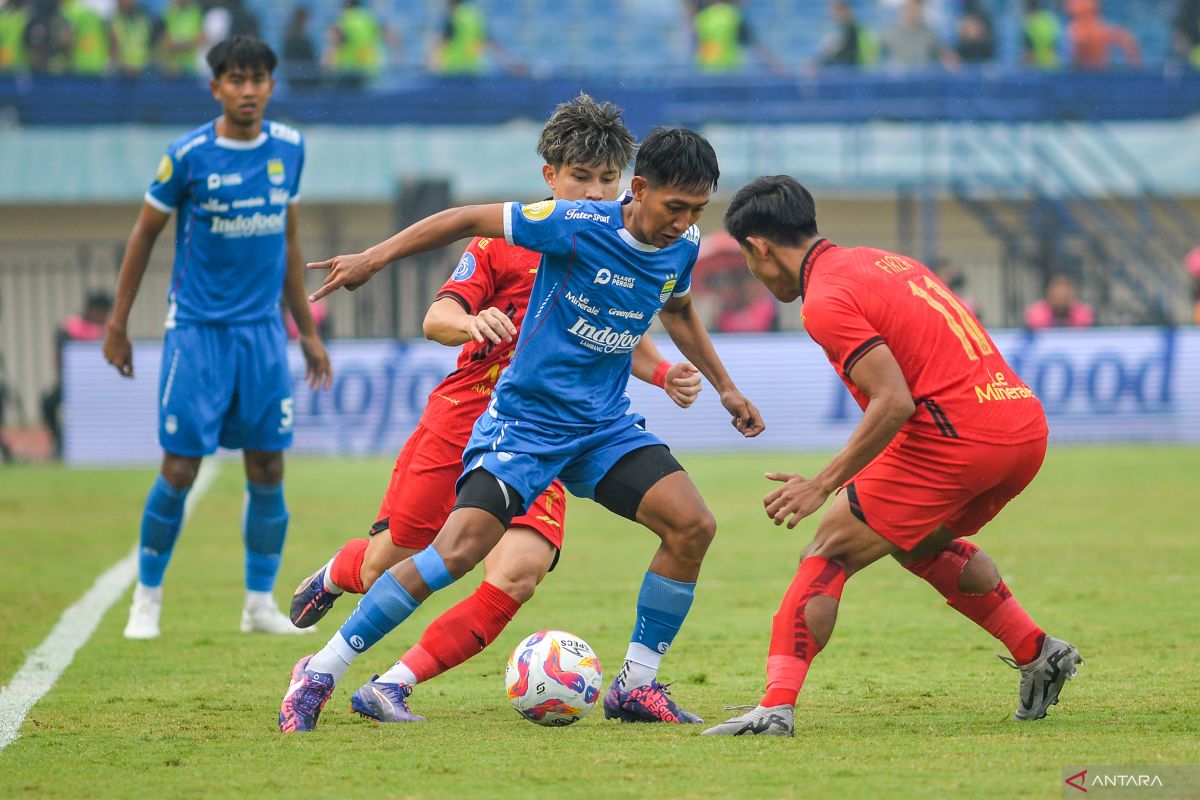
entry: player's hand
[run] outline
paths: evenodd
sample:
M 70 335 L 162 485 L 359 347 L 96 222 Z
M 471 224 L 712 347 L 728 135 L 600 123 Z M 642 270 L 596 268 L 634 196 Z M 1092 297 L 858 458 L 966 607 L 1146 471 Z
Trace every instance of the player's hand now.
M 315 391 L 323 388 L 328 389 L 332 386 L 333 378 L 333 373 L 329 356 L 319 336 L 315 334 L 309 336 L 301 335 L 298 340 L 306 362 L 306 379 L 310 388 Z
M 689 362 L 681 361 L 673 364 L 665 374 L 663 388 L 669 398 L 680 408 L 688 408 L 694 403 L 702 388 L 700 372 Z
M 735 389 L 731 389 L 722 393 L 720 398 L 723 405 L 732 417 L 731 423 L 744 437 L 749 438 L 756 436 L 765 429 L 765 425 L 757 408 L 740 392 Z
M 828 498 L 829 493 L 810 480 L 796 474 L 786 473 L 764 473 L 768 480 L 783 482 L 783 486 L 767 494 L 764 498 L 764 506 L 767 514 L 777 527 L 786 521 L 789 529 L 793 528 L 803 519 L 818 510 Z
M 497 344 L 504 342 L 511 342 L 517 331 L 511 319 L 501 311 L 494 307 L 490 307 L 483 310 L 477 315 L 470 317 L 467 322 L 466 331 L 476 343 L 482 343 L 488 341 Z
M 341 255 L 324 261 L 307 263 L 307 268 L 311 270 L 328 270 L 322 286 L 309 296 L 309 302 L 315 302 L 342 287 L 352 291 L 370 279 L 379 269 L 370 256 L 364 253 Z
M 128 378 L 134 378 L 131 344 L 124 328 L 107 327 L 102 350 L 105 360 L 116 368 L 121 375 Z

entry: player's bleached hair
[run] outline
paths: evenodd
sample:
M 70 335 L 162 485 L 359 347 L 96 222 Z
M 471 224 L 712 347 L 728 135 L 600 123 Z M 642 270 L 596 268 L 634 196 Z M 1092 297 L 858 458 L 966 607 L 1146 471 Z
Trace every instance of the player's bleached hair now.
M 261 67 L 269 74 L 273 73 L 277 65 L 277 57 L 273 50 L 263 41 L 253 36 L 235 35 L 218 43 L 207 52 L 206 59 L 214 80 L 219 80 L 224 73 L 235 68 L 252 70 Z
M 584 92 L 571 101 L 559 104 L 543 128 L 537 144 L 537 151 L 546 162 L 557 169 L 566 164 L 586 166 L 597 165 L 623 170 L 631 159 L 634 147 L 634 137 L 621 119 L 623 109 L 609 102 L 598 102 Z
M 749 236 L 760 236 L 772 242 L 786 246 L 797 246 L 806 239 L 818 235 L 816 220 L 815 202 L 810 192 L 790 176 L 761 176 L 737 191 L 727 208 L 724 219 L 725 228 L 732 237 L 744 245 Z
M 644 177 L 652 187 L 671 186 L 684 191 L 701 193 L 716 190 L 720 172 L 716 155 L 710 143 L 700 134 L 685 128 L 657 127 L 639 145 L 633 175 Z

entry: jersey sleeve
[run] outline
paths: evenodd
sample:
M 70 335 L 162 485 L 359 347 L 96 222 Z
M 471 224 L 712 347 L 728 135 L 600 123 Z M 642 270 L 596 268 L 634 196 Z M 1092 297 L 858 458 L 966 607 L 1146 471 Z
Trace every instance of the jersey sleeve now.
M 295 172 L 295 176 L 291 188 L 291 195 L 289 203 L 294 203 L 298 202 L 301 196 L 300 187 L 302 174 L 305 162 L 305 158 L 306 150 L 304 141 L 302 138 L 299 143 L 299 153 Z
M 147 203 L 162 212 L 169 213 L 179 207 L 183 200 L 186 186 L 185 165 L 177 159 L 173 147 L 161 158 L 156 171 L 154 179 L 144 197 Z
M 844 375 L 848 376 L 853 367 L 865 355 L 876 347 L 887 343 L 867 318 L 849 287 L 835 286 L 824 292 L 811 303 L 806 302 L 804 308 L 804 325 L 807 332 L 825 351 L 831 361 L 838 365 Z
M 482 310 L 485 302 L 495 295 L 496 275 L 492 255 L 496 248 L 496 241 L 488 239 L 475 238 L 471 241 L 450 277 L 437 293 L 437 298 L 450 297 L 459 302 L 468 313 L 475 314 Z
M 694 235 L 694 240 L 695 246 L 684 268 L 677 279 L 672 292 L 672 296 L 679 297 L 687 295 L 691 290 L 694 267 L 698 259 L 699 247 L 699 234 L 697 229 Z M 693 231 L 689 231 L 690 236 Z
M 568 216 L 568 211 L 577 208 L 577 204 L 569 201 L 545 200 L 529 204 L 510 202 L 504 204 L 504 222 L 505 238 L 508 243 L 541 253 L 555 255 L 568 255 L 573 245 L 572 236 L 583 223 L 576 217 Z

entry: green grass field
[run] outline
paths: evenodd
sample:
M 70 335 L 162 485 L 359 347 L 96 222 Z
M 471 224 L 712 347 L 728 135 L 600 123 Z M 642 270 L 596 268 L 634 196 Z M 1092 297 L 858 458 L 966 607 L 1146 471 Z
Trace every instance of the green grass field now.
M 833 641 L 816 661 L 798 706 L 796 739 L 707 739 L 694 727 L 628 726 L 606 721 L 598 711 L 570 729 L 539 729 L 510 709 L 503 694 L 504 660 L 523 634 L 547 627 L 569 629 L 590 641 L 609 670 L 618 665 L 627 644 L 637 587 L 656 542 L 650 534 L 584 501 L 573 502 L 563 561 L 496 644 L 471 662 L 418 689 L 411 702 L 429 724 L 380 727 L 347 712 L 349 692 L 398 657 L 435 615 L 476 586 L 477 574 L 433 598 L 412 620 L 358 661 L 325 709 L 318 732 L 284 738 L 276 731 L 276 713 L 293 661 L 318 647 L 353 607 L 344 599 L 312 638 L 241 635 L 241 464 L 228 460 L 184 532 L 167 579 L 162 638 L 149 643 L 122 639 L 129 593 L 117 603 L 56 685 L 29 713 L 20 738 L 0 754 L 0 798 L 155 797 L 681 797 L 1062 797 L 1061 767 L 1068 764 L 1200 764 L 1200 682 L 1200 606 L 1196 476 L 1200 475 L 1200 450 L 1130 449 L 1054 449 L 1039 479 L 975 540 L 992 554 L 1014 593 L 1043 627 L 1076 643 L 1087 661 L 1046 720 L 1021 726 L 1011 721 L 1018 676 L 995 658 L 1000 645 L 951 610 L 931 588 L 889 562 L 876 565 L 848 583 Z M 662 669 L 678 700 L 710 721 L 725 719 L 724 704 L 754 703 L 762 690 L 770 619 L 816 522 L 788 531 L 770 526 L 761 509 L 764 469 L 810 470 L 822 462 L 815 456 L 765 455 L 687 457 L 685 461 L 720 522 L 691 615 Z M 8 682 L 68 606 L 132 546 L 152 471 L 76 471 L 41 466 L 0 471 L 0 575 L 6 598 L 0 620 L 0 685 Z M 291 461 L 287 481 L 292 524 L 277 594 L 284 605 L 294 585 L 346 538 L 370 525 L 391 464 L 381 461 Z

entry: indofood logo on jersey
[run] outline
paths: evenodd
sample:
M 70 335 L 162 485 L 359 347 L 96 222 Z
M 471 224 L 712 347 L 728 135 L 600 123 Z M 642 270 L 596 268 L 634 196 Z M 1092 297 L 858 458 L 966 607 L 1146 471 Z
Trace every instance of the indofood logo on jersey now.
M 285 168 L 282 159 L 269 159 L 267 165 L 267 172 L 269 181 L 275 185 L 282 185 L 285 180 Z
M 611 326 L 599 328 L 588 322 L 582 317 L 578 317 L 576 323 L 568 330 L 579 338 L 582 345 L 591 349 L 608 354 L 616 352 L 629 353 L 635 348 L 642 338 L 641 334 L 635 335 L 627 330 L 619 332 L 613 330 Z
M 273 214 L 257 212 L 252 215 L 233 217 L 224 217 L 216 216 L 212 218 L 211 232 L 230 238 L 234 238 L 280 234 L 284 232 L 286 225 L 286 209 Z
M 538 221 L 545 220 L 553 213 L 555 206 L 555 200 L 544 200 L 522 206 L 521 212 L 529 221 Z

